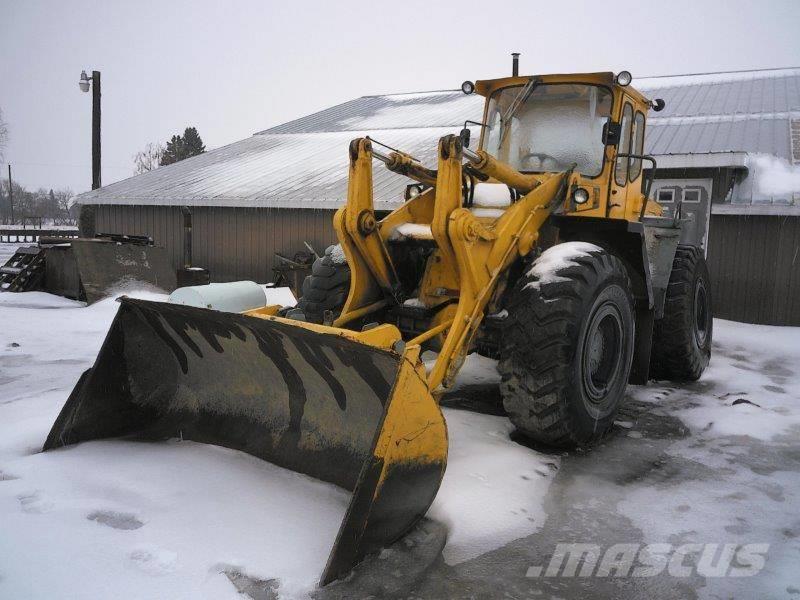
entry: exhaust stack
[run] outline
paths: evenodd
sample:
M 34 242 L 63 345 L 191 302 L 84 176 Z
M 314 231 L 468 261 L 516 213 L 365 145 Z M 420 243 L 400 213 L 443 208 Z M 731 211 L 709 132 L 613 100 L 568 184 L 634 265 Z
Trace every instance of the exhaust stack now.
M 512 52 L 512 76 L 516 78 L 519 74 L 519 60 L 520 52 Z

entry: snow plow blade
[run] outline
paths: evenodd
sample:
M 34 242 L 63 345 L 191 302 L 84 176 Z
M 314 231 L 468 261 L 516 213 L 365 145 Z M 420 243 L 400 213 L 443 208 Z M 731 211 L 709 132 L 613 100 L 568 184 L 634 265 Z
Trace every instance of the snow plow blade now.
M 397 540 L 425 514 L 437 492 L 446 466 L 447 434 L 442 412 L 428 390 L 418 346 L 408 347 L 403 354 L 354 339 L 362 333 L 290 321 L 272 316 L 258 317 L 164 303 L 124 298 L 93 367 L 82 375 L 49 433 L 44 450 L 99 438 L 124 437 L 150 440 L 180 438 L 237 449 L 275 464 L 340 486 L 354 492 L 320 581 L 323 585 L 346 574 L 361 558 Z

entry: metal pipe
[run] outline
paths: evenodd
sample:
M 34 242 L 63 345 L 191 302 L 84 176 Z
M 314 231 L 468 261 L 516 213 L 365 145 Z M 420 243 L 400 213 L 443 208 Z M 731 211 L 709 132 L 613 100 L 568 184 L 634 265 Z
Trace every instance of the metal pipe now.
M 373 157 L 381 161 L 386 164 L 390 164 L 390 158 L 387 156 L 374 149 L 373 148 L 372 153 Z
M 454 319 L 450 319 L 425 332 L 424 332 L 411 340 L 406 344 L 407 346 L 418 345 L 434 337 L 448 328 L 452 325 Z
M 190 208 L 184 205 L 181 209 L 183 215 L 184 233 L 184 268 L 188 269 L 192 267 L 192 252 L 193 248 L 192 235 L 192 214 Z
M 371 304 L 339 316 L 332 324 L 333 327 L 341 327 L 345 324 L 357 319 L 382 308 L 388 304 L 388 299 L 382 299 Z
M 482 161 L 480 155 L 474 152 L 468 148 L 464 147 L 462 151 L 463 156 L 473 164 L 477 164 Z
M 518 77 L 519 73 L 519 60 L 520 52 L 512 52 L 512 77 Z

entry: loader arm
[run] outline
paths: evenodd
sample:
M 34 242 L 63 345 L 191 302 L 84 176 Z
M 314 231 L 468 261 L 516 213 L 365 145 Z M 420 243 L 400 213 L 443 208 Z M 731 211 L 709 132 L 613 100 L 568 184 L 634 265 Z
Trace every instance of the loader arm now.
M 387 249 L 390 236 L 397 227 L 406 223 L 429 229 L 436 250 L 420 288 L 420 296 L 435 304 L 444 297 L 457 300 L 440 311 L 429 329 L 406 343 L 415 347 L 439 335 L 443 340 L 441 352 L 427 375 L 428 388 L 436 395 L 451 384 L 464 360 L 501 276 L 517 257 L 526 255 L 536 242 L 539 230 L 558 200 L 564 197 L 572 174 L 571 170 L 536 178 L 520 173 L 483 152 L 470 153 L 471 168 L 526 194 L 495 219 L 479 218 L 462 205 L 463 148 L 459 136 L 447 135 L 439 141 L 435 188 L 407 203 L 375 226 L 372 199 L 372 149 L 369 139 L 355 139 L 351 145 L 350 180 L 347 205 L 337 212 L 334 223 L 351 271 L 351 288 L 342 312 L 333 325 L 339 327 L 399 300 L 395 266 Z

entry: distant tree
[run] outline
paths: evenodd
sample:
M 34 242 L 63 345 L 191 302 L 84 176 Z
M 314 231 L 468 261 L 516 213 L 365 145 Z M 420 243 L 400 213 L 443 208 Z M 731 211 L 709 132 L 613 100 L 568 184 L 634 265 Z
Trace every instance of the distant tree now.
M 69 188 L 62 188 L 55 191 L 54 195 L 56 204 L 57 215 L 54 219 L 54 225 L 72 225 L 76 224 L 76 216 L 72 215 L 75 193 Z
M 134 174 L 138 175 L 155 169 L 159 166 L 165 151 L 164 145 L 156 143 L 148 143 L 143 150 L 135 154 L 133 157 L 135 167 Z
M 165 150 L 162 156 L 159 165 L 164 166 L 178 162 L 186 158 L 183 138 L 179 135 L 173 135 L 171 139 L 166 144 Z
M 164 152 L 159 163 L 162 166 L 175 163 L 185 159 L 205 152 L 205 147 L 195 127 L 187 127 L 184 132 L 183 136 L 175 135 L 167 142 Z
M 187 153 L 187 157 L 201 154 L 205 152 L 205 147 L 195 127 L 187 127 L 184 132 L 184 136 L 183 136 L 185 152 Z
M 8 128 L 7 124 L 4 120 L 3 116 L 2 109 L 0 109 L 0 160 L 4 159 L 4 151 L 7 145 L 8 137 Z

